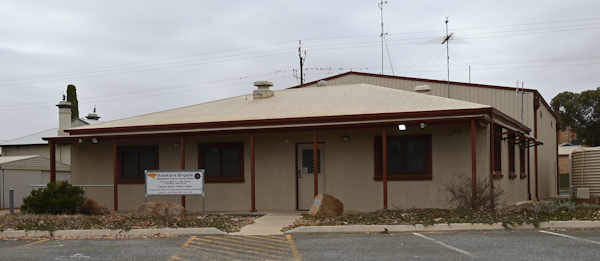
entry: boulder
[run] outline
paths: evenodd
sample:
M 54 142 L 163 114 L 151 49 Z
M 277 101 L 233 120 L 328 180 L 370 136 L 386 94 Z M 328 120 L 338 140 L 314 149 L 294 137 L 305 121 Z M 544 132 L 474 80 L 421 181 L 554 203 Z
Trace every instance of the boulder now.
M 142 204 L 138 208 L 138 212 L 137 210 L 138 215 L 145 216 L 145 215 L 158 216 L 168 217 L 181 218 L 185 216 L 186 212 L 185 208 L 179 204 L 166 202 L 147 202 Z
M 515 205 L 516 209 L 514 210 L 519 211 L 527 211 L 529 212 L 534 211 L 535 207 L 535 202 L 533 201 L 520 201 L 522 202 L 517 202 Z
M 315 197 L 314 202 L 309 211 L 309 214 L 315 216 L 320 216 L 337 215 L 343 213 L 343 203 L 336 198 L 330 195 L 326 194 L 319 194 Z
M 94 199 L 89 199 L 89 198 L 84 201 L 84 202 L 79 208 L 79 212 L 83 214 L 92 215 L 102 215 L 111 213 L 111 211 L 109 210 Z

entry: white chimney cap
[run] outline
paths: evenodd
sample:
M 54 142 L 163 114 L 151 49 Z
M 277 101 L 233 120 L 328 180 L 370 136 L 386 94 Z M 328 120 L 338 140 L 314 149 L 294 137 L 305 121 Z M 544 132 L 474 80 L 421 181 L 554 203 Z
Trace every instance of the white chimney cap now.
M 255 81 L 253 85 L 260 88 L 261 87 L 266 87 L 266 88 L 270 87 L 274 85 L 272 82 L 268 81 Z
M 328 85 L 327 81 L 323 80 L 321 80 L 317 82 L 316 86 L 319 87 L 324 87 Z

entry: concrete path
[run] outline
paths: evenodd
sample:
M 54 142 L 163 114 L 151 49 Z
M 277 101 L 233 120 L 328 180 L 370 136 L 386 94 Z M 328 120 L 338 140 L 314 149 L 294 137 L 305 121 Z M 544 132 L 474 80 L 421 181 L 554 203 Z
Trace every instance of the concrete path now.
M 300 213 L 269 213 L 264 216 L 256 219 L 254 223 L 246 226 L 242 228 L 239 232 L 230 233 L 230 235 L 275 235 L 284 234 L 281 230 L 286 227 L 294 223 L 298 219 L 302 217 Z

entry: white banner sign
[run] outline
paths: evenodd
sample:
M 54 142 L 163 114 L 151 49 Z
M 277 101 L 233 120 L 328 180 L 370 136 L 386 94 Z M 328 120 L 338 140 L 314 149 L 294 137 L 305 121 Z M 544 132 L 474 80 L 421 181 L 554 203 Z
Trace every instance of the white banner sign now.
M 203 186 L 204 182 L 204 170 L 145 170 L 146 190 L 146 195 L 200 195 L 204 196 Z

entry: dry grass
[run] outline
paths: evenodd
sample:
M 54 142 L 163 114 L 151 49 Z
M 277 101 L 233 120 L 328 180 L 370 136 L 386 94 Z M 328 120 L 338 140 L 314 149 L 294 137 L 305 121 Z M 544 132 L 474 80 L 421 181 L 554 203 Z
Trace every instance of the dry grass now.
M 353 213 L 324 217 L 315 217 L 306 215 L 284 230 L 288 230 L 302 226 L 325 226 L 348 225 L 410 225 L 421 224 L 425 225 L 461 223 L 482 223 L 486 224 L 501 223 L 507 228 L 518 225 L 525 224 L 532 224 L 537 227 L 541 222 L 549 221 L 570 220 L 600 220 L 600 205 L 587 205 L 582 207 L 578 207 L 573 211 L 567 211 L 563 210 L 552 213 L 540 213 L 524 211 L 504 210 L 494 212 L 486 210 L 452 209 L 408 209 L 386 210 L 362 213 Z
M 238 231 L 244 226 L 253 222 L 258 216 L 228 215 L 197 215 L 191 214 L 187 215 L 183 218 L 140 216 L 134 214 L 124 213 L 114 213 L 103 215 L 35 215 L 25 214 L 5 215 L 0 218 L 0 231 L 12 230 L 41 231 L 50 231 L 76 229 L 100 229 L 123 230 L 137 229 L 160 228 L 180 228 L 203 227 L 214 227 L 226 232 L 233 232 Z

